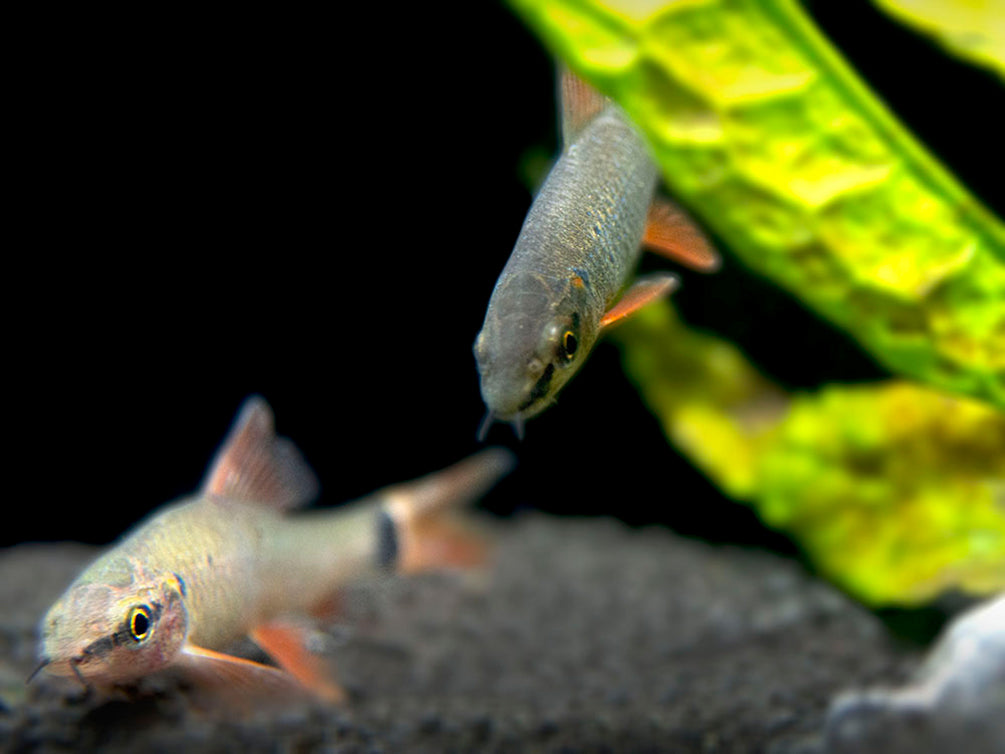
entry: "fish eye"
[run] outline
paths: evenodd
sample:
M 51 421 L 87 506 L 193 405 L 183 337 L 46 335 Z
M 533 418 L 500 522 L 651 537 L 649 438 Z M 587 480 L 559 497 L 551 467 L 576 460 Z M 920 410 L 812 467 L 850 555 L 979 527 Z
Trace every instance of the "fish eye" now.
M 561 355 L 568 361 L 572 359 L 576 352 L 578 347 L 578 340 L 575 334 L 572 330 L 566 330 L 563 334 L 561 340 Z
M 127 623 L 130 636 L 135 642 L 141 642 L 148 638 L 152 631 L 152 622 L 150 609 L 146 604 L 131 607 Z

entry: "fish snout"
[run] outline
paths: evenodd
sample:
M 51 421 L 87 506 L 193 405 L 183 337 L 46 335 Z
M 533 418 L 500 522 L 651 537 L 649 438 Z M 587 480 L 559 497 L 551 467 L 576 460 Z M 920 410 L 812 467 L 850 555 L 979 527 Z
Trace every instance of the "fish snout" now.
M 90 685 L 86 679 L 86 673 L 81 671 L 80 667 L 87 658 L 83 655 L 75 655 L 68 658 L 58 659 L 52 659 L 45 655 L 42 655 L 39 663 L 26 679 L 25 683 L 29 684 L 43 671 L 50 675 L 61 677 L 74 677 L 87 689 Z
M 480 387 L 483 400 L 490 413 L 499 421 L 512 421 L 526 410 L 530 398 L 540 374 L 544 373 L 545 367 L 536 361 L 525 369 L 510 369 L 482 372 Z
M 40 663 L 33 673 L 33 676 L 44 670 L 48 674 L 67 677 L 72 676 L 80 677 L 94 671 L 96 661 L 101 659 L 85 640 L 72 641 L 52 635 L 44 637 L 40 647 L 39 656 Z
M 502 342 L 491 337 L 483 330 L 475 344 L 475 352 L 480 378 L 480 388 L 482 397 L 489 410 L 498 420 L 507 421 L 526 411 L 528 403 L 550 366 L 538 355 L 537 338 L 513 338 Z M 521 333 L 526 327 L 515 330 Z

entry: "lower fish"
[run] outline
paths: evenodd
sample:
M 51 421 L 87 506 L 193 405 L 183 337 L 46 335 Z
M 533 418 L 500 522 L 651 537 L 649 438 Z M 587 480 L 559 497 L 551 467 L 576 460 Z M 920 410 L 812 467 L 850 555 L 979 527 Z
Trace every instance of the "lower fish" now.
M 640 134 L 616 105 L 567 71 L 562 73 L 560 91 L 564 147 L 562 152 L 534 200 L 513 251 L 494 288 L 474 349 L 480 376 L 481 393 L 489 411 L 479 433 L 482 438 L 494 420 L 512 422 L 521 435 L 524 420 L 546 409 L 583 363 L 603 330 L 676 287 L 678 277 L 669 273 L 641 277 L 628 285 L 643 246 L 702 271 L 716 270 L 720 258 L 704 234 L 683 211 L 667 200 L 654 198 L 659 172 Z
M 389 487 L 351 505 L 330 511 L 289 513 L 316 496 L 319 482 L 294 445 L 274 432 L 272 411 L 262 398 L 248 398 L 218 454 L 198 495 L 166 505 L 87 567 L 48 612 L 42 621 L 38 671 L 79 678 L 87 687 L 126 684 L 163 669 L 177 668 L 199 679 L 238 689 L 304 688 L 327 700 L 340 701 L 345 695 L 319 656 L 308 649 L 313 628 L 300 617 L 323 612 L 346 584 L 372 573 L 413 572 L 445 566 L 472 566 L 484 561 L 486 542 L 455 514 L 457 508 L 482 494 L 512 467 L 512 455 L 494 447 L 416 482 Z M 279 666 L 272 666 L 224 653 L 243 636 L 251 637 Z

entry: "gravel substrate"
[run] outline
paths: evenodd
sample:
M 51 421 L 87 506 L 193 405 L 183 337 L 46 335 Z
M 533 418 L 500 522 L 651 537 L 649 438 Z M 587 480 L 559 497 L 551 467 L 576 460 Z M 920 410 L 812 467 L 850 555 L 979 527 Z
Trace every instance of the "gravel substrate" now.
M 209 695 L 194 695 L 173 679 L 154 679 L 127 695 L 84 694 L 78 683 L 42 676 L 26 688 L 23 680 L 34 665 L 35 628 L 40 615 L 96 550 L 75 544 L 22 545 L 0 553 L 0 741 L 5 751 L 204 752 L 228 751 L 433 752 L 757 752 L 805 754 L 824 751 L 822 732 L 829 702 L 839 691 L 897 682 L 917 663 L 915 653 L 895 645 L 872 615 L 803 572 L 797 564 L 762 552 L 685 540 L 659 528 L 636 530 L 607 519 L 569 520 L 533 514 L 491 525 L 499 540 L 492 567 L 484 574 L 431 574 L 347 592 L 340 626 L 326 627 L 329 649 L 352 700 L 338 709 L 314 703 L 262 706 L 244 717 L 222 711 Z

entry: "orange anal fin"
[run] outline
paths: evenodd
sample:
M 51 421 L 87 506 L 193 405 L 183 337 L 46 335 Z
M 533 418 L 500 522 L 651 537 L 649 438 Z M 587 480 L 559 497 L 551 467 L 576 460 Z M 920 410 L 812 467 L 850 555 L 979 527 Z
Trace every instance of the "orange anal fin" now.
M 691 217 L 675 204 L 665 199 L 656 199 L 650 207 L 643 237 L 643 245 L 649 250 L 701 272 L 713 272 L 718 269 L 721 263 L 721 258 L 709 240 Z
M 343 688 L 334 681 L 328 661 L 308 649 L 310 630 L 303 626 L 278 621 L 259 626 L 250 633 L 251 638 L 291 675 L 307 688 L 325 700 L 335 703 L 346 702 L 347 695 Z
M 666 273 L 639 278 L 601 319 L 600 324 L 602 328 L 606 328 L 632 314 L 649 303 L 672 292 L 679 285 L 677 277 L 671 274 Z
M 233 694 L 236 699 L 263 696 L 280 699 L 288 699 L 292 696 L 300 698 L 307 698 L 304 687 L 291 675 L 278 668 L 189 644 L 179 653 L 178 666 L 186 676 L 200 687 Z

